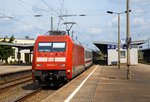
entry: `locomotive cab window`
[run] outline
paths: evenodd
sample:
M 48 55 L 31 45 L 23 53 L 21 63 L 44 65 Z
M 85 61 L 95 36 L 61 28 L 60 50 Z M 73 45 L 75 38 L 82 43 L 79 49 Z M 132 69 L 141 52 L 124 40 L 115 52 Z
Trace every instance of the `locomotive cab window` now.
M 53 52 L 65 52 L 66 50 L 66 43 L 64 42 L 53 42 Z
M 52 43 L 50 42 L 39 42 L 38 45 L 38 52 L 51 52 L 52 50 Z

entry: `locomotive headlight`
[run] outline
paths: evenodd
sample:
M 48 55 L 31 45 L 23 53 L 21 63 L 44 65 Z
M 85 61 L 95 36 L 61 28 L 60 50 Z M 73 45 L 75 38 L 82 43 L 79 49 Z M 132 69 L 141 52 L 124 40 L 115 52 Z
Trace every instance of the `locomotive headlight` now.
M 66 71 L 70 73 L 71 71 L 72 70 L 68 70 Z
M 60 64 L 60 66 L 65 66 L 65 64 Z
M 69 76 L 71 71 L 72 70 L 67 70 L 67 75 Z
M 37 66 L 42 66 L 42 64 L 37 64 Z

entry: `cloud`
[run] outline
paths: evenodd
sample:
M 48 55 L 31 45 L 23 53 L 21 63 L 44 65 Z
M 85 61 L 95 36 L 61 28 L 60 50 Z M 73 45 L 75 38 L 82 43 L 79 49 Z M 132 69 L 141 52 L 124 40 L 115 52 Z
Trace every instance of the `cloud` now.
M 117 3 L 122 3 L 126 1 L 124 0 L 107 0 L 108 2 Z
M 115 29 L 117 25 L 118 27 L 118 17 L 117 14 L 115 18 L 111 18 L 113 19 L 106 24 L 110 27 L 114 27 Z M 125 20 L 126 22 L 126 17 L 124 16 L 120 16 L 120 24 L 121 26 L 125 24 L 126 23 Z
M 150 28 L 149 22 L 150 24 L 150 19 L 145 19 L 141 17 L 137 18 L 134 18 L 132 22 L 131 21 L 132 25 L 131 27 L 133 28 L 131 29 L 132 31 L 138 33 L 136 32 L 140 33 L 138 32 L 147 33 L 148 33 Z M 147 36 L 149 36 L 148 34 Z M 143 37 L 142 36 L 142 38 L 143 38 Z
M 25 25 L 19 26 L 19 24 L 16 28 L 16 29 L 11 30 L 15 33 L 24 32 L 26 32 L 35 31 L 33 30 L 40 31 L 38 30 L 43 31 L 46 29 L 42 26 L 37 26 L 37 27 L 33 25 Z
M 100 29 L 95 28 L 91 28 L 90 31 L 90 33 L 94 34 L 98 34 L 102 33 L 102 30 Z
M 0 22 L 1 22 L 0 25 L 1 26 L 8 26 L 13 24 L 13 21 L 9 18 L 2 18 Z
M 144 6 L 149 6 L 150 4 L 150 0 L 132 0 L 130 1 L 134 4 L 138 4 Z M 121 4 L 124 3 L 126 3 L 126 0 L 107 0 L 108 2 Z
M 137 3 L 143 6 L 149 6 L 150 4 L 150 0 L 133 0 L 134 3 Z
M 28 25 L 22 25 L 24 26 L 20 26 L 13 30 L 13 32 L 18 33 L 19 32 L 31 30 L 33 27 L 34 26 Z
M 108 22 L 108 26 L 112 27 L 112 22 Z
M 144 19 L 142 18 L 134 18 L 133 20 L 133 24 L 136 25 L 144 25 L 145 23 Z
M 117 24 L 118 20 L 118 18 L 116 17 L 112 19 L 112 23 L 113 23 Z
M 149 20 L 148 18 L 147 23 L 150 23 L 150 19 Z
M 143 14 L 144 11 L 140 9 L 136 9 L 138 10 L 135 10 L 134 14 L 135 16 L 139 16 Z

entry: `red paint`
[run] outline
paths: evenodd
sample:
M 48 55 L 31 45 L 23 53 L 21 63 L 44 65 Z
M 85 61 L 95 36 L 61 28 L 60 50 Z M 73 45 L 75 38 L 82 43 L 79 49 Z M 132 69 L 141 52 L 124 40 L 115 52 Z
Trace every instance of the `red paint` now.
M 66 76 L 69 78 L 67 79 L 72 79 L 72 68 L 76 66 L 84 65 L 84 48 L 82 46 L 75 44 L 69 36 L 39 36 L 36 41 L 34 45 L 33 55 L 32 70 L 67 70 L 66 72 Z M 38 52 L 38 43 L 41 42 L 66 42 L 66 52 Z M 56 61 L 50 62 L 37 62 L 37 57 L 65 57 L 66 59 L 66 61 L 64 62 L 54 62 Z M 70 75 L 67 75 L 67 71 L 70 70 Z M 60 64 L 64 64 L 67 66 L 60 66 Z M 37 66 L 37 64 L 42 64 L 42 66 Z
M 89 60 L 87 61 L 84 62 L 87 63 L 94 61 L 92 60 Z

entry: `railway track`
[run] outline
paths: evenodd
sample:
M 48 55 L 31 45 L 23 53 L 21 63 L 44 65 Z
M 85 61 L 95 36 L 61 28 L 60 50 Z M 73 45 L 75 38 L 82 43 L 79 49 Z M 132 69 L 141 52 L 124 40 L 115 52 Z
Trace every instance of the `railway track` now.
M 0 83 L 0 85 L 8 84 L 9 83 L 20 80 L 22 79 L 31 77 L 31 74 L 27 75 L 22 77 L 16 78 L 12 80 L 5 82 Z
M 0 89 L 0 93 L 7 91 L 11 88 L 16 87 L 14 86 L 20 85 L 27 82 L 32 81 L 32 77 L 30 76 L 26 76 L 24 77 L 15 79 L 7 82 L 3 83 L 0 84 L 1 88 Z M 8 85 L 9 83 L 10 85 Z M 23 80 L 23 81 L 22 82 L 22 80 Z M 13 84 L 11 84 L 11 83 L 12 83 Z
M 38 84 L 27 84 L 33 81 L 31 75 L 26 76 L 14 79 L 15 80 L 11 80 L 7 82 L 0 83 L 0 93 L 3 93 L 1 97 L 0 98 L 1 101 L 3 102 L 12 100 L 14 102 L 19 102 L 24 101 L 24 102 L 28 101 L 29 102 L 33 102 L 35 97 L 36 97 L 36 101 L 41 102 L 39 101 L 43 99 L 57 90 L 57 88 L 53 87 L 52 88 L 48 87 L 41 88 Z M 25 88 L 21 88 L 19 89 L 17 88 L 21 86 L 19 85 L 27 85 L 25 86 L 23 87 Z
M 29 93 L 26 95 L 20 98 L 13 102 L 20 102 L 24 101 L 33 96 L 42 91 L 42 89 L 40 88 L 36 90 L 30 93 Z

